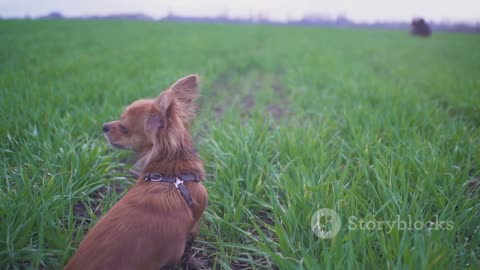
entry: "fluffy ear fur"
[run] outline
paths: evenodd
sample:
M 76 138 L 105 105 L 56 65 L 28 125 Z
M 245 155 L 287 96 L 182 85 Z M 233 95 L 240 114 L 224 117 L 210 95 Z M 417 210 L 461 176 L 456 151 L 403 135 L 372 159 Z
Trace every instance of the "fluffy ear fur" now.
M 168 112 L 172 105 L 172 93 L 168 90 L 164 92 L 156 99 L 147 119 L 146 120 L 145 127 L 147 134 L 154 133 L 160 129 L 166 127 L 167 123 Z
M 176 103 L 176 109 L 183 121 L 187 122 L 192 119 L 195 115 L 195 106 L 194 102 L 198 94 L 199 75 L 193 74 L 180 79 L 172 85 L 169 89 L 175 97 Z
M 168 89 L 160 94 L 154 101 L 153 105 L 145 122 L 145 133 L 151 136 L 153 144 L 152 148 L 138 163 L 141 168 L 153 159 L 160 157 L 167 159 L 173 158 L 177 155 L 182 154 L 184 159 L 188 155 L 196 157 L 195 153 L 185 153 L 186 150 L 181 148 L 185 140 L 189 140 L 188 134 L 185 130 L 189 121 L 195 116 L 195 106 L 194 101 L 198 94 L 198 75 L 190 75 L 179 80 Z
M 195 106 L 194 102 L 198 94 L 199 75 L 192 74 L 178 80 L 167 90 L 161 93 L 156 99 L 147 119 L 145 124 L 145 128 L 148 134 L 155 133 L 160 129 L 166 127 L 168 122 L 169 113 L 173 106 L 176 114 L 181 118 L 184 123 L 188 123 L 195 115 Z

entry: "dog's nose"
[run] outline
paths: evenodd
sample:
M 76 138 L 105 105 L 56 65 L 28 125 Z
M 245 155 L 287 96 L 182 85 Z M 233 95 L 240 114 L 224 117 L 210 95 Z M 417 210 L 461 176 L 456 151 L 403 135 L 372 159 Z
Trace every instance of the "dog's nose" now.
M 110 130 L 108 123 L 107 125 L 106 123 L 103 127 L 103 132 L 106 133 Z

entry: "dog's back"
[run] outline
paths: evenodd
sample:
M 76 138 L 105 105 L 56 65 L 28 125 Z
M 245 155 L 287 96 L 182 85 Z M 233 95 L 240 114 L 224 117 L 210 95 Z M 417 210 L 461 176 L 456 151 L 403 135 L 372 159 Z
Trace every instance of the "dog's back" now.
M 77 251 L 65 268 L 66 270 L 113 269 L 158 269 L 162 266 L 172 265 L 178 262 L 182 255 L 189 236 L 194 228 L 207 204 L 207 193 L 204 187 L 199 183 L 192 183 L 187 185 L 190 193 L 195 203 L 191 210 L 185 202 L 183 198 L 174 187 L 169 187 L 167 183 L 163 184 L 157 184 L 153 189 L 145 183 L 138 183 L 117 203 L 110 210 L 85 237 Z M 164 209 L 164 205 L 172 205 L 171 209 Z M 176 206 L 173 202 L 180 202 Z

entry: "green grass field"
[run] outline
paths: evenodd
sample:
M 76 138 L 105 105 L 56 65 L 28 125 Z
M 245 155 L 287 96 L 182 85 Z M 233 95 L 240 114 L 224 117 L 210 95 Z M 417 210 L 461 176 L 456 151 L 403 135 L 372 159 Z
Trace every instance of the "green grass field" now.
M 196 72 L 203 77 L 199 113 L 192 131 L 196 145 L 210 175 L 205 183 L 209 192 L 209 203 L 195 247 L 196 257 L 209 259 L 209 269 L 480 269 L 480 192 L 474 188 L 480 176 L 480 34 L 436 33 L 429 39 L 413 38 L 405 31 L 336 29 L 246 25 L 201 25 L 177 23 L 105 21 L 0 21 L 0 238 L 0 269 L 61 269 L 73 253 L 86 232 L 124 193 L 135 180 L 128 175 L 132 159 L 129 153 L 109 148 L 102 134 L 102 123 L 118 118 L 126 105 L 139 98 L 155 96 L 178 78 Z M 332 239 L 320 239 L 311 231 L 311 218 L 318 209 L 333 208 L 342 219 L 341 231 Z M 387 221 L 418 222 L 415 228 L 387 227 Z

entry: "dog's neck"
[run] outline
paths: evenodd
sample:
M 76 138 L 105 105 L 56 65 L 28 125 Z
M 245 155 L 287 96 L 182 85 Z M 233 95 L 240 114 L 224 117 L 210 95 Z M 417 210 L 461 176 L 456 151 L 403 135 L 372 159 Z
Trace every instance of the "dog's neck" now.
M 203 178 L 205 174 L 203 166 L 203 163 L 195 152 L 190 141 L 181 145 L 175 154 L 167 157 L 160 155 L 156 156 L 149 152 L 143 153 L 135 166 L 141 180 L 143 175 L 151 173 L 157 173 L 166 176 L 178 176 L 188 172 L 196 174 L 198 177 Z

